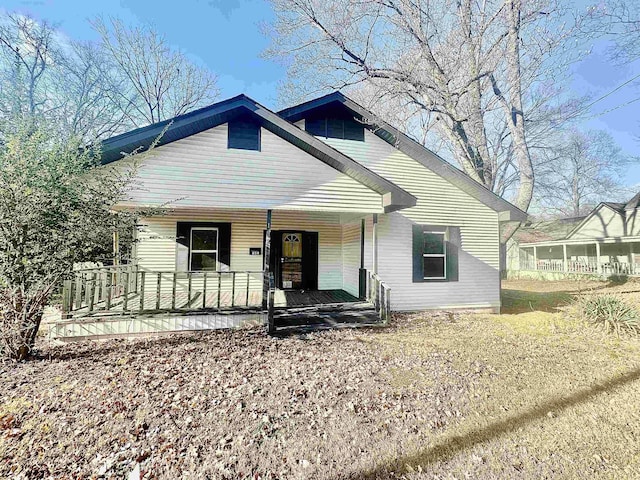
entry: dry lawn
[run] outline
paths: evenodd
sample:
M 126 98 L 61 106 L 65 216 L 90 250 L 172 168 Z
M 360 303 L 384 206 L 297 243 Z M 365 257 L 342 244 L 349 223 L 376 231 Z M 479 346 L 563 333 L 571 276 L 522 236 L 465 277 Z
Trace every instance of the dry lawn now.
M 256 330 L 183 335 L 160 339 L 74 344 L 56 347 L 42 346 L 39 358 L 22 364 L 0 366 L 0 478 L 125 478 L 138 464 L 144 478 L 338 478 L 361 479 L 384 478 L 436 479 L 491 478 L 640 478 L 640 339 L 611 337 L 569 319 L 557 308 L 578 292 L 615 291 L 632 299 L 640 298 L 638 284 L 615 285 L 517 281 L 505 283 L 505 315 L 398 315 L 388 329 L 325 332 L 273 339 Z

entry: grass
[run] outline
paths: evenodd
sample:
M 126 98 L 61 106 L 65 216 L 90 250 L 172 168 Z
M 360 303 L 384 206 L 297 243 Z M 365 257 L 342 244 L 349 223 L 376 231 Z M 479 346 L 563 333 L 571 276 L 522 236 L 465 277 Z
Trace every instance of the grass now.
M 0 430 L 0 477 L 7 474 L 12 461 L 32 464 L 32 473 L 46 464 L 53 468 L 52 478 L 85 477 L 96 473 L 108 459 L 107 478 L 120 478 L 138 461 L 146 478 L 178 478 L 177 472 L 197 478 L 344 478 L 355 479 L 392 478 L 425 479 L 499 478 L 640 479 L 640 340 L 636 337 L 610 335 L 570 317 L 564 312 L 572 297 L 611 293 L 637 303 L 640 287 L 631 281 L 624 284 L 519 281 L 504 283 L 504 313 L 499 315 L 447 314 L 396 315 L 391 328 L 373 331 L 331 332 L 274 340 L 257 333 L 225 333 L 154 341 L 75 345 L 43 351 L 52 356 L 0 371 L 0 417 L 8 424 L 4 436 Z M 14 388 L 1 389 L 6 376 Z

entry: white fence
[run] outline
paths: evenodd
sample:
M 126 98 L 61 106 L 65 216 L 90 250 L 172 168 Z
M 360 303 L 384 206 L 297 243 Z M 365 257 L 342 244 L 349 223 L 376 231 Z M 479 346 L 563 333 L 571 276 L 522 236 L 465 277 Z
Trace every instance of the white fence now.
M 538 259 L 537 264 L 533 261 L 521 261 L 520 266 L 520 270 L 531 271 L 536 271 L 579 274 L 599 274 L 608 276 L 613 275 L 640 275 L 640 264 L 621 262 L 601 262 L 599 267 L 597 262 L 567 260 L 565 269 L 565 262 L 560 259 Z

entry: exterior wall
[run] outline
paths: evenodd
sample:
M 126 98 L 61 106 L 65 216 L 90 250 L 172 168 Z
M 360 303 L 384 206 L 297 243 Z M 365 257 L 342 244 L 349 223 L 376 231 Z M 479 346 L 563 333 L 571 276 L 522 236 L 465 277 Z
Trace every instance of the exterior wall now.
M 378 251 L 379 275 L 392 289 L 392 309 L 397 310 L 411 310 L 449 308 L 498 308 L 500 303 L 499 246 L 499 222 L 497 213 L 474 198 L 451 184 L 419 163 L 388 144 L 367 130 L 365 134 L 365 142 L 333 139 L 321 139 L 378 174 L 388 179 L 417 197 L 417 206 L 390 214 L 380 215 L 378 231 L 379 242 Z M 460 226 L 462 243 L 459 261 L 459 282 L 442 282 L 412 283 L 412 223 Z M 371 268 L 370 244 L 367 240 L 365 247 L 367 268 Z M 370 238 L 370 219 L 368 219 L 366 238 Z
M 354 221 L 343 225 L 342 232 L 342 262 L 343 284 L 343 289 L 349 293 L 357 297 L 359 294 L 359 279 L 360 257 L 361 221 Z
M 610 237 L 621 237 L 626 235 L 624 218 L 621 215 L 610 208 L 602 205 L 589 220 L 577 231 L 569 238 L 574 239 L 592 239 Z
M 329 166 L 265 129 L 261 129 L 261 151 L 227 149 L 227 125 L 225 124 L 160 147 L 142 161 L 137 172 L 137 182 L 140 187 L 131 193 L 131 198 L 124 205 L 158 206 L 168 204 L 173 207 L 272 209 L 297 210 L 378 212 L 382 210 L 382 196 Z
M 627 225 L 627 234 L 631 236 L 640 236 L 640 214 L 637 208 L 636 210 L 630 210 L 626 211 Z
M 266 211 L 210 210 L 206 211 L 175 212 L 168 215 L 143 219 L 141 229 L 138 234 L 137 255 L 138 264 L 143 268 L 153 271 L 176 271 L 176 222 L 184 221 L 231 222 L 231 270 L 242 271 L 258 271 L 263 269 L 263 256 L 249 256 L 250 247 L 262 248 L 266 217 Z M 351 267 L 354 262 L 359 262 L 359 250 L 353 250 L 353 230 L 347 230 L 348 247 L 343 253 L 343 232 L 340 215 L 335 213 L 309 212 L 290 212 L 274 211 L 272 218 L 272 229 L 297 229 L 318 232 L 319 241 L 318 252 L 319 259 L 318 280 L 319 289 L 343 289 L 343 263 L 345 256 L 349 259 L 347 268 L 349 283 L 352 275 Z M 244 284 L 239 284 L 237 288 L 244 288 Z M 352 254 L 356 255 L 355 259 L 350 258 Z M 353 288 L 350 282 L 347 288 Z

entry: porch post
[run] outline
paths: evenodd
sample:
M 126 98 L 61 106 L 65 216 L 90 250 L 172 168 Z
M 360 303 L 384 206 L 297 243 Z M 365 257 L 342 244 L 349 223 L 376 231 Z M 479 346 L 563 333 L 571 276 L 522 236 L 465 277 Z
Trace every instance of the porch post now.
M 566 243 L 562 245 L 563 249 L 563 268 L 564 272 L 567 272 L 568 270 L 567 248 L 567 247 Z
M 600 258 L 601 253 L 600 248 L 600 243 L 598 242 L 596 242 L 596 257 L 597 269 L 597 273 L 600 274 L 602 273 L 602 268 Z
M 534 270 L 538 270 L 537 255 L 537 246 L 534 245 L 533 248 L 534 266 Z
M 366 299 L 366 290 L 367 276 L 366 271 L 364 267 L 365 243 L 366 225 L 366 220 L 364 217 L 361 221 L 360 244 L 360 257 L 359 280 L 359 299 Z
M 267 210 L 266 224 L 265 242 L 263 260 L 264 258 L 263 275 L 263 285 L 262 306 L 263 310 L 267 309 L 267 305 L 269 290 L 270 264 L 271 254 L 271 238 L 272 216 L 272 209 Z
M 374 213 L 373 216 L 372 244 L 373 250 L 373 273 L 378 274 L 378 248 L 377 233 L 378 215 Z
M 120 257 L 119 238 L 119 234 L 118 230 L 114 227 L 113 234 L 112 242 L 113 246 L 113 265 L 116 266 L 120 264 Z

